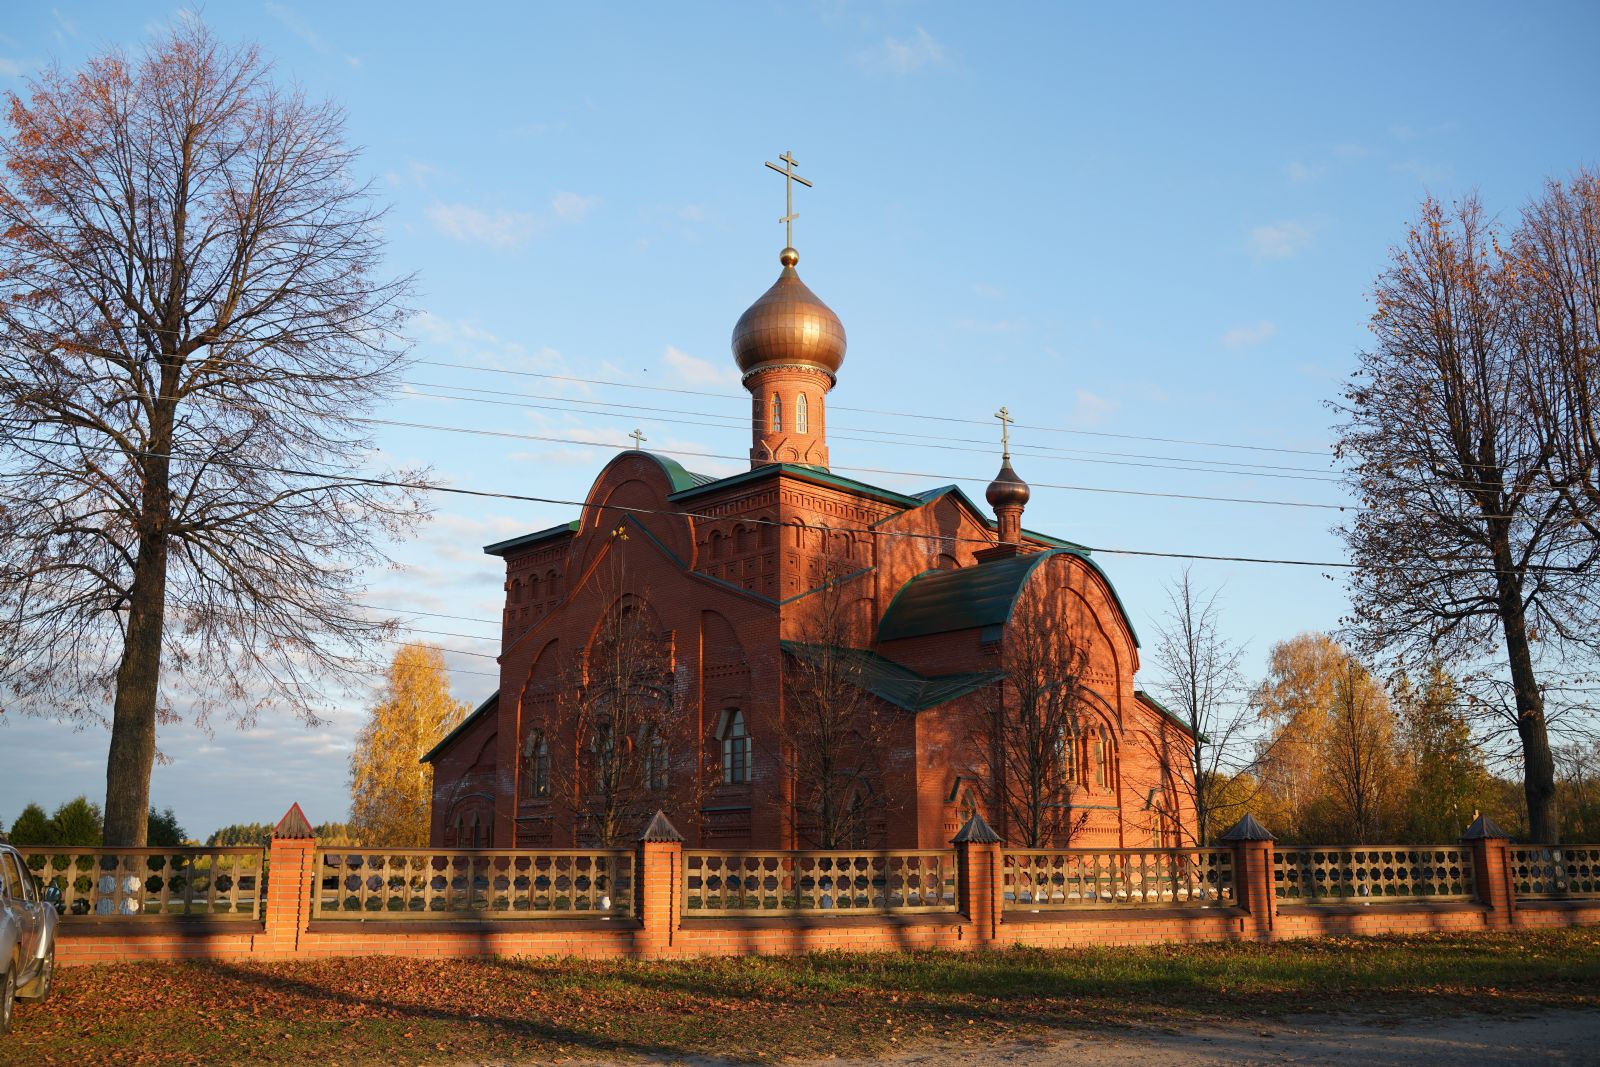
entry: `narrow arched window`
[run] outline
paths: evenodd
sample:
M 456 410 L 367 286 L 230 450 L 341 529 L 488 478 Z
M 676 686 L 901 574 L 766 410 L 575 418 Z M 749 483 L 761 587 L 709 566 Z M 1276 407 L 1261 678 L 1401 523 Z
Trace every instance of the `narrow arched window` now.
M 523 582 L 519 579 L 513 579 L 511 585 L 511 602 L 514 604 L 521 604 L 523 596 Z
M 668 786 L 668 752 L 666 740 L 654 725 L 647 724 L 640 729 L 639 743 L 643 758 L 643 777 L 646 788 L 651 791 L 664 791 Z
M 535 730 L 530 732 L 524 746 L 523 759 L 523 796 L 530 798 L 548 797 L 550 790 L 550 760 L 548 743 L 542 730 Z
M 796 399 L 796 432 L 802 434 L 808 433 L 808 403 L 806 395 L 802 393 Z
M 771 396 L 769 431 L 774 433 L 782 431 L 782 404 L 780 395 L 776 393 Z
M 725 713 L 723 729 L 721 733 L 722 751 L 722 776 L 724 784 L 744 784 L 750 781 L 750 738 L 747 733 L 743 713 L 738 709 L 730 709 Z
M 612 780 L 613 764 L 616 753 L 612 727 L 608 724 L 603 724 L 597 728 L 591 740 L 591 749 L 594 759 L 595 789 L 604 792 Z
M 1109 783 L 1109 739 L 1105 727 L 1101 726 L 1096 731 L 1094 759 L 1095 767 L 1095 784 L 1099 787 L 1107 787 Z
M 1069 785 L 1077 781 L 1077 731 L 1071 723 L 1060 726 L 1058 738 L 1058 756 L 1063 781 Z
M 479 814 L 475 811 L 472 815 L 470 825 L 470 847 L 475 849 L 481 847 L 480 843 L 481 835 L 481 823 Z
M 465 847 L 465 826 L 463 818 L 459 813 L 454 822 L 453 844 L 458 848 Z

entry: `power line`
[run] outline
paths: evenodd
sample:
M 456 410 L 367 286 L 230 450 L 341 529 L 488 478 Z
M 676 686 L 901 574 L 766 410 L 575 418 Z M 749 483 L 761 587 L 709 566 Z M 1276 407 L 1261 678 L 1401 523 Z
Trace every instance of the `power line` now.
M 418 359 L 414 364 L 584 384 L 717 398 L 748 403 L 748 398 L 721 392 L 650 385 L 551 373 L 486 367 L 445 361 Z M 1095 431 L 1035 424 L 1016 423 L 1016 428 L 1037 430 L 1042 432 L 1183 445 L 1326 457 L 1327 451 L 1119 433 L 1106 431 Z M 992 424 L 985 420 L 882 409 L 837 405 L 831 405 L 833 411 L 845 411 L 902 418 L 987 426 Z
M 624 415 L 656 423 L 737 430 L 750 426 L 748 418 L 654 408 L 647 405 L 619 405 L 542 396 L 535 394 L 509 394 L 533 399 L 557 401 L 548 405 L 426 391 L 422 389 L 450 389 L 459 392 L 492 392 L 460 386 L 408 381 L 409 391 L 403 395 L 506 407 L 584 415 Z M 1231 461 L 1052 448 L 1048 446 L 1021 446 L 1012 449 L 1012 455 L 1054 461 L 1069 461 L 1211 474 L 1247 476 L 1338 483 L 1341 477 L 1303 468 L 1238 463 Z M 995 455 L 993 445 L 976 439 L 834 426 L 829 430 L 831 439 L 877 444 L 895 443 L 878 438 L 836 432 L 841 429 L 906 439 L 920 443 L 920 447 Z M 668 417 L 672 413 L 702 416 L 726 421 L 714 422 Z M 572 404 L 588 404 L 586 409 L 575 409 Z
M 1366 510 L 1360 506 L 1294 501 L 1127 489 L 1034 481 L 1032 487 L 1127 496 L 1331 510 L 1343 513 Z M 541 435 L 352 416 L 350 421 L 414 429 L 560 444 L 620 451 L 628 447 L 620 443 L 599 442 L 548 435 Z M 830 469 L 901 477 L 986 483 L 989 476 L 959 475 L 833 464 Z M 748 457 L 680 449 L 654 449 L 658 453 L 672 456 L 732 461 L 748 461 Z
M 472 489 L 358 475 L 348 475 L 169 453 L 150 453 L 164 458 L 206 461 L 222 466 L 324 480 L 336 483 L 452 494 L 485 499 L 496 499 L 616 511 L 626 514 L 648 514 L 715 522 L 738 521 L 752 526 L 820 530 L 806 524 L 749 516 L 715 515 L 684 510 L 649 508 L 536 496 L 502 491 Z M 1114 555 L 1282 565 L 1347 570 L 1366 569 L 1361 565 L 1345 561 L 1322 561 L 1083 546 L 1088 552 Z M 897 537 L 946 543 L 975 543 L 989 546 L 995 543 L 991 539 L 878 528 L 841 526 L 827 528 L 832 532 L 856 533 L 876 537 Z M 1455 576 L 1499 573 L 1495 567 L 1464 566 L 1436 568 L 1437 573 Z M 1531 566 L 1526 569 L 1535 572 L 1568 572 L 1571 568 L 1548 566 Z M 78 445 L 81 450 L 122 453 L 111 446 Z M 59 442 L 20 436 L 12 439 L 55 445 Z M 1418 570 L 1417 564 L 1394 564 L 1391 569 Z M 573 442 L 590 447 L 601 447 L 592 442 Z

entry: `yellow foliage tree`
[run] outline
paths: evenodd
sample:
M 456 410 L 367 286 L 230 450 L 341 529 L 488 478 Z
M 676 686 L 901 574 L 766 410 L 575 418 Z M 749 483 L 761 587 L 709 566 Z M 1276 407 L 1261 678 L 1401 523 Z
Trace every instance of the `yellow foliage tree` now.
M 395 655 L 382 696 L 359 735 L 351 758 L 352 834 L 366 846 L 419 847 L 428 845 L 432 768 L 419 758 L 466 717 L 470 707 L 451 696 L 442 655 L 436 648 L 414 643 L 402 646 Z

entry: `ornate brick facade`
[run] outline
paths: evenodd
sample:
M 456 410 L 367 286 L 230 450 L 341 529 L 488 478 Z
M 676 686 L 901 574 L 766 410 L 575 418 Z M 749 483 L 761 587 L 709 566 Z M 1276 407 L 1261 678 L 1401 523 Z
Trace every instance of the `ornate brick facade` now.
M 1005 664 L 1019 628 L 1047 619 L 1083 650 L 1084 720 L 1061 748 L 1072 778 L 1051 843 L 1104 847 L 1174 844 L 1193 818 L 1183 801 L 1189 735 L 1133 682 L 1140 663 L 1137 636 L 1108 579 L 1082 546 L 1019 529 L 1026 488 L 1007 463 L 989 496 L 1003 515 L 999 524 L 953 485 L 909 496 L 829 473 L 823 405 L 845 355 L 843 326 L 799 280 L 790 249 L 779 282 L 740 319 L 733 348 L 752 398 L 752 470 L 722 479 L 694 474 L 668 458 L 637 450 L 620 453 L 600 471 L 575 522 L 486 547 L 507 566 L 500 690 L 429 754 L 435 770 L 432 841 L 439 846 L 526 847 L 572 843 L 583 838 L 581 790 L 585 743 L 562 716 L 604 619 L 624 602 L 646 612 L 665 645 L 671 718 L 661 737 L 667 767 L 647 806 L 664 809 L 692 845 L 802 847 L 808 843 L 784 754 L 785 673 L 825 627 L 834 646 L 851 648 L 881 751 L 867 787 L 880 809 L 871 824 L 872 843 L 895 847 L 943 847 L 966 814 L 979 810 L 1006 836 L 1008 815 L 995 786 L 1004 764 L 991 739 L 996 701 L 1010 699 Z

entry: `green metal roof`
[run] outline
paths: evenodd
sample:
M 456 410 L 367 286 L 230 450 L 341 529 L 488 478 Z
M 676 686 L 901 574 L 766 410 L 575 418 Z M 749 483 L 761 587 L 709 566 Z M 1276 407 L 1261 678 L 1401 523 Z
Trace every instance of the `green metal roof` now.
M 945 495 L 953 495 L 959 498 L 977 517 L 991 529 L 998 529 L 998 523 L 975 504 L 969 496 L 957 485 L 951 484 L 915 493 L 914 496 L 925 505 L 933 503 Z M 1092 551 L 1087 546 L 1025 528 L 1021 532 L 1025 537 L 1053 548 L 1067 548 L 1086 556 Z M 886 519 L 879 522 L 890 521 Z
M 999 629 L 1008 622 L 1023 584 L 1038 564 L 1057 555 L 1071 555 L 1084 560 L 1104 580 L 1137 648 L 1140 641 L 1120 597 L 1098 564 L 1084 552 L 1070 548 L 1057 548 L 954 570 L 931 570 L 918 574 L 901 587 L 880 620 L 876 639 L 883 641 L 968 629 L 985 629 L 984 641 L 999 638 Z
M 640 453 L 656 462 L 667 476 L 670 484 L 669 495 L 695 488 L 717 481 L 716 477 L 687 470 L 677 461 L 648 452 Z M 579 530 L 580 520 L 571 522 L 485 546 L 483 550 L 486 554 L 502 556 L 510 551 Z
M 824 469 L 798 464 L 776 463 L 761 466 L 746 472 L 718 479 L 711 479 L 671 494 L 674 501 L 704 492 L 730 487 L 780 474 L 873 497 L 904 508 L 919 507 L 924 502 L 917 498 L 830 473 Z
M 927 677 L 865 649 L 835 648 L 835 652 L 843 656 L 856 685 L 898 708 L 915 712 L 943 704 L 1004 678 L 1003 674 L 992 672 L 973 672 Z M 783 641 L 782 648 L 793 655 L 813 662 L 826 650 L 823 646 Z
M 1141 700 L 1183 732 L 1191 736 L 1195 736 L 1194 732 L 1190 725 L 1145 690 L 1137 689 L 1134 697 Z M 1199 740 L 1205 743 L 1209 743 L 1209 738 L 1200 735 Z
M 420 763 L 430 763 L 436 755 L 480 718 L 491 713 L 498 707 L 498 689 L 488 697 L 459 724 L 449 732 L 420 758 Z
M 485 546 L 482 551 L 486 554 L 502 556 L 511 551 L 563 535 L 576 532 L 580 524 L 579 520 L 572 521 L 540 531 L 520 536 Z
M 1052 551 L 1022 555 L 955 570 L 930 570 L 913 577 L 899 590 L 880 620 L 877 637 L 880 642 L 943 632 L 1001 627 L 1008 621 L 1021 588 L 1033 569 L 1056 553 Z

